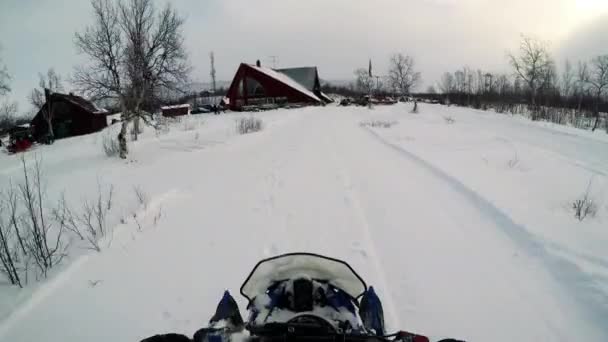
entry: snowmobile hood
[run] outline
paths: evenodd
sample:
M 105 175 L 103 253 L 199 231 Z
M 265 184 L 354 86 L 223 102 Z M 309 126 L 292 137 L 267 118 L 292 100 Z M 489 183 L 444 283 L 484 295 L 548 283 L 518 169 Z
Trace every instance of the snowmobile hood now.
M 364 281 L 353 269 L 349 264 L 341 260 L 310 253 L 289 253 L 265 259 L 258 262 L 241 287 L 240 293 L 250 301 L 260 294 L 264 294 L 269 287 L 277 282 L 290 279 L 305 278 L 324 281 L 340 289 L 354 298 L 358 297 L 366 291 L 367 287 Z

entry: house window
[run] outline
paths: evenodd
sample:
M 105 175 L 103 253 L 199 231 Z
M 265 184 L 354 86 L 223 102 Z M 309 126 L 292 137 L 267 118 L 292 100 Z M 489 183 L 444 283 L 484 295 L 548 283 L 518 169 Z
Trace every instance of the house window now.
M 252 78 L 247 77 L 246 83 L 247 85 L 247 92 L 248 96 L 253 97 L 264 97 L 265 95 L 265 91 L 263 86 L 256 80 Z

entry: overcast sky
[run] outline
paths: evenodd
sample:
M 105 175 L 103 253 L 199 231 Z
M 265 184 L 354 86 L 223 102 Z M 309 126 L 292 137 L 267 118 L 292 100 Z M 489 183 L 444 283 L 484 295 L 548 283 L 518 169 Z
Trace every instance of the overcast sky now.
M 215 51 L 218 80 L 230 80 L 240 62 L 254 63 L 257 58 L 267 65 L 271 64 L 270 56 L 278 56 L 278 67 L 317 65 L 322 79 L 352 79 L 354 69 L 367 66 L 368 58 L 372 58 L 375 74 L 386 74 L 389 56 L 395 52 L 402 52 L 413 56 L 424 81 L 422 89 L 436 82 L 442 73 L 465 65 L 495 72 L 508 71 L 506 52 L 517 48 L 520 34 L 525 33 L 549 41 L 558 61 L 568 57 L 575 60 L 601 54 L 608 54 L 608 0 L 176 0 L 171 2 L 186 19 L 185 32 L 186 44 L 194 70 L 192 79 L 206 83 L 209 79 L 209 51 Z M 27 94 L 37 83 L 38 73 L 53 67 L 66 79 L 83 57 L 77 55 L 73 45 L 74 32 L 83 29 L 91 17 L 90 2 L 85 0 L 0 0 L 0 55 L 13 77 L 11 97 L 20 102 L 20 112 L 28 111 Z M 167 0 L 157 0 L 158 7 Z

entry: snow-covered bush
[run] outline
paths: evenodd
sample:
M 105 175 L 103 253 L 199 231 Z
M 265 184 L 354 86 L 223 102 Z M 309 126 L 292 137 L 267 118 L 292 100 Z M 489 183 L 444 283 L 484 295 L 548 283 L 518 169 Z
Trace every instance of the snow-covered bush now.
M 0 191 L 0 274 L 4 274 L 11 284 L 22 287 L 32 278 L 39 279 L 47 276 L 48 271 L 60 264 L 64 257 L 68 255 L 68 248 L 75 240 L 84 242 L 83 247 L 100 251 L 99 240 L 108 234 L 106 217 L 112 208 L 113 189 L 112 185 L 105 191 L 100 184 L 97 197 L 91 201 L 85 201 L 81 212 L 68 205 L 64 195 L 53 207 L 47 199 L 43 176 L 43 165 L 39 159 L 35 160 L 30 168 L 22 156 L 23 174 L 23 181 L 16 184 L 10 183 L 9 187 Z
M 112 135 L 112 131 L 108 128 L 102 135 L 102 147 L 105 154 L 109 157 L 114 157 L 119 155 L 120 150 L 120 146 L 117 138 L 113 137 Z
M 373 121 L 369 121 L 363 122 L 359 125 L 364 126 L 376 128 L 390 128 L 394 125 L 398 124 L 398 122 L 396 121 L 376 120 L 371 120 Z
M 237 119 L 236 123 L 237 129 L 238 134 L 246 134 L 263 130 L 263 122 L 261 119 L 251 116 L 249 117 L 244 117 Z
M 110 185 L 107 191 L 102 188 L 101 184 L 98 184 L 98 191 L 95 199 L 91 201 L 89 200 L 84 201 L 81 213 L 75 212 L 68 204 L 63 196 L 57 206 L 53 211 L 53 215 L 60 229 L 71 232 L 75 235 L 82 241 L 86 242 L 86 248 L 100 252 L 101 248 L 99 244 L 100 240 L 106 236 L 109 232 L 107 226 L 107 217 L 112 208 L 112 204 L 114 188 Z
M 577 199 L 572 203 L 572 207 L 574 211 L 576 217 L 579 221 L 583 221 L 587 216 L 592 217 L 596 215 L 598 207 L 594 200 L 590 197 L 590 192 L 592 181 L 590 181 L 585 192 L 581 197 Z
M 593 200 L 585 196 L 584 198 L 578 199 L 573 202 L 573 208 L 575 212 L 575 217 L 580 221 L 584 220 L 587 216 L 594 217 L 597 212 L 597 206 Z
M 447 125 L 448 124 L 453 124 L 455 123 L 455 119 L 453 117 L 449 116 L 444 116 L 443 118 Z
M 7 189 L 3 189 L 0 199 L 0 272 L 6 275 L 10 283 L 21 287 L 27 282 L 29 273 L 33 271 L 37 280 L 40 276 L 46 277 L 49 270 L 58 265 L 67 254 L 67 244 L 63 235 L 65 231 L 62 226 L 55 223 L 50 214 L 43 178 L 43 165 L 40 159 L 35 160 L 32 167 L 28 167 L 24 155 L 21 158 L 23 177 L 21 182 L 15 185 L 11 183 Z
M 147 208 L 149 201 L 149 197 L 147 193 L 143 190 L 141 186 L 134 186 L 133 188 L 135 196 L 136 196 L 137 200 L 141 207 L 145 209 Z

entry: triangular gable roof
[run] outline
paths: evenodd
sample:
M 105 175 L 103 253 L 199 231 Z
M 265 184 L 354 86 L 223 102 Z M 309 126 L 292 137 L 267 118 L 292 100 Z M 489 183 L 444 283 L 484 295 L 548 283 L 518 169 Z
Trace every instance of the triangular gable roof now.
M 246 64 L 255 70 L 260 72 L 294 89 L 319 102 L 323 101 L 304 85 L 295 80 L 286 74 L 273 69 L 254 65 Z

